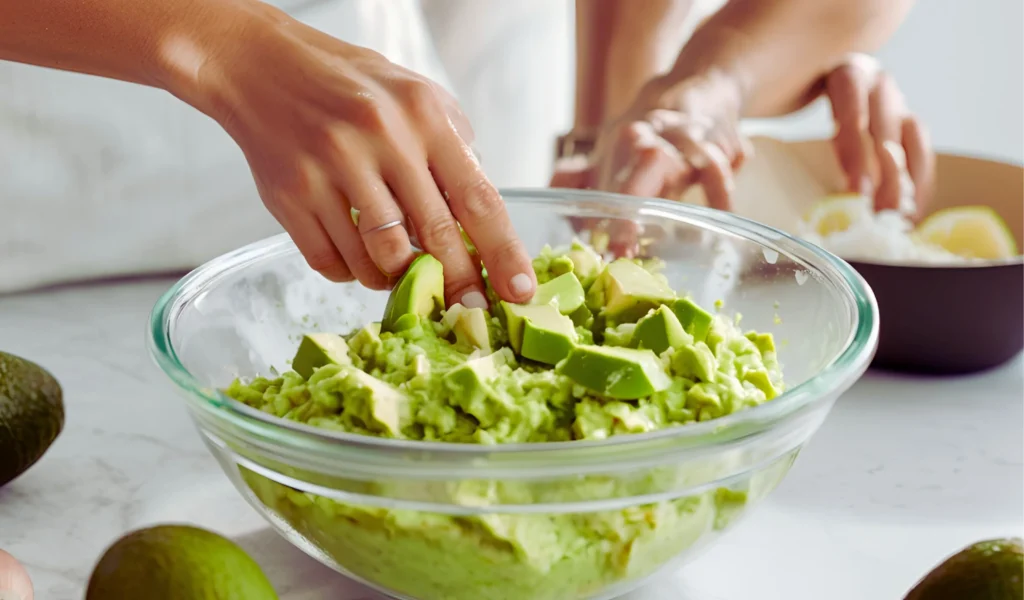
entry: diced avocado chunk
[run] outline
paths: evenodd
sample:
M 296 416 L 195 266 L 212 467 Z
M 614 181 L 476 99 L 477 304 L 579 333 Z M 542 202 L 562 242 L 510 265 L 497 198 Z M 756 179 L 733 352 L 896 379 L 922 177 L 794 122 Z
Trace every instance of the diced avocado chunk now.
M 667 306 L 662 305 L 638 321 L 633 332 L 630 345 L 636 348 L 644 348 L 649 349 L 660 355 L 664 351 L 669 348 L 678 348 L 692 343 L 692 337 L 686 333 L 675 314 Z
M 636 327 L 636 323 L 624 323 L 611 327 L 605 328 L 603 334 L 603 344 L 607 346 L 626 347 L 630 347 Z
M 746 338 L 753 342 L 762 355 L 776 351 L 773 335 L 770 333 L 763 333 L 751 331 L 746 334 Z
M 671 302 L 671 307 L 683 328 L 688 333 L 698 342 L 705 341 L 711 327 L 712 319 L 712 315 L 700 307 L 689 298 L 681 298 Z
M 686 345 L 679 348 L 672 357 L 671 366 L 674 373 L 681 377 L 706 382 L 714 382 L 718 365 L 716 358 L 708 346 L 703 342 L 698 342 L 692 345 Z
M 503 302 L 510 345 L 516 353 L 525 358 L 548 364 L 555 364 L 566 356 L 575 345 L 577 338 L 575 327 L 571 319 L 561 314 L 553 304 L 522 305 Z
M 662 304 L 670 303 L 676 299 L 676 293 L 660 279 L 629 259 L 617 259 L 606 266 L 590 288 L 586 299 L 588 307 L 592 310 L 600 310 L 611 322 L 634 322 Z
M 536 305 L 544 305 L 549 304 L 555 306 L 562 315 L 571 315 L 584 305 L 585 293 L 579 279 L 572 273 L 565 273 L 537 286 L 536 292 L 530 303 Z
M 574 324 L 580 327 L 588 328 L 589 329 L 594 322 L 594 315 L 586 305 L 582 304 L 576 311 L 568 315 Z
M 603 264 L 603 260 L 598 254 L 588 247 L 578 243 L 574 243 L 572 249 L 567 253 L 567 257 L 573 262 L 573 272 L 579 280 L 583 281 L 596 276 L 599 274 Z
M 381 324 L 382 332 L 393 332 L 408 328 L 413 321 L 407 319 L 400 324 L 399 319 L 408 314 L 436 320 L 444 306 L 444 282 L 442 264 L 430 254 L 422 254 L 415 259 L 396 284 L 388 299 Z
M 472 308 L 463 310 L 456 320 L 453 329 L 456 337 L 457 343 L 487 351 L 491 350 L 490 333 L 488 327 L 488 314 L 483 308 Z
M 672 381 L 666 373 L 659 359 L 651 350 L 594 346 L 585 345 L 576 347 L 556 368 L 557 372 L 568 377 L 578 384 L 604 396 L 625 400 L 642 398 L 667 389 L 671 386 Z
M 503 348 L 489 355 L 470 360 L 444 375 L 444 384 L 452 394 L 454 399 L 463 410 L 473 415 L 485 426 L 490 425 L 494 417 L 492 409 L 488 408 L 489 403 L 497 399 L 497 393 L 491 383 L 499 374 L 501 366 L 515 364 L 515 357 L 508 348 Z
M 348 353 L 349 347 L 345 340 L 339 335 L 331 333 L 316 333 L 304 335 L 297 351 L 292 361 L 292 369 L 303 377 L 307 379 L 312 375 L 315 369 L 329 364 L 348 365 L 352 363 Z
M 352 410 L 370 430 L 379 431 L 397 437 L 401 436 L 401 422 L 408 417 L 408 400 L 399 390 L 367 373 L 356 368 L 347 368 L 344 370 L 346 382 L 350 387 L 346 392 L 345 398 L 347 410 Z

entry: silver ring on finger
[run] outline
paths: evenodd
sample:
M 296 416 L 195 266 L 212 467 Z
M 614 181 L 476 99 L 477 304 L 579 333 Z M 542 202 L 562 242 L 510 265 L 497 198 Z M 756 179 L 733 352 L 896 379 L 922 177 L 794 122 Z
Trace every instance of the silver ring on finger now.
M 405 223 L 401 220 L 394 220 L 370 229 L 363 233 L 366 234 L 382 231 L 393 228 L 399 226 L 401 226 Z

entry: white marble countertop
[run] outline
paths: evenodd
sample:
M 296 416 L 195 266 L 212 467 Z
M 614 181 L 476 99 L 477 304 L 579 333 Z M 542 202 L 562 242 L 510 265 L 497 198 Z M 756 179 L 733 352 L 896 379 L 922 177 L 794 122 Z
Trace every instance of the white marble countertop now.
M 990 536 L 1021 535 L 1024 528 L 1024 404 L 1021 357 L 985 375 L 950 379 L 922 379 L 871 373 L 844 396 L 782 485 L 758 510 L 687 569 L 629 600 L 820 600 L 899 599 L 920 575 L 959 546 Z M 79 600 L 93 565 L 108 544 L 131 529 L 163 522 L 190 522 L 232 536 L 262 564 L 284 600 L 368 600 L 377 598 L 309 559 L 273 533 L 232 488 L 202 444 L 176 394 L 149 360 L 144 341 L 145 323 L 151 306 L 170 280 L 77 287 L 0 299 L 0 348 L 33 359 L 52 371 L 64 385 L 67 427 L 45 457 L 26 474 L 0 491 L 0 546 L 27 564 L 40 600 Z

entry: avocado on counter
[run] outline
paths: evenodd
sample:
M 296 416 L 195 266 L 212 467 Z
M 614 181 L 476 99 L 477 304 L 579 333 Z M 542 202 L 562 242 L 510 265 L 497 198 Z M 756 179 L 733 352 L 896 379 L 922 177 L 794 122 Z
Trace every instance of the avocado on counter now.
M 62 430 L 65 418 L 61 386 L 51 374 L 35 363 L 0 351 L 0 488 L 12 481 L 26 471 L 39 460 L 53 443 Z
M 629 322 L 634 322 L 646 315 L 649 311 L 662 305 L 671 303 L 677 299 L 676 293 L 663 281 L 631 260 L 627 259 L 617 259 L 607 265 L 594 282 L 587 293 L 586 304 L 593 311 L 599 311 L 609 324 Z
M 292 369 L 307 379 L 311 376 L 316 368 L 331 364 L 344 365 L 351 364 L 351 359 L 348 354 L 349 349 L 347 343 L 340 335 L 331 333 L 305 334 L 292 361 Z
M 567 357 L 557 365 L 556 372 L 565 375 L 577 383 L 602 395 L 612 398 L 626 400 L 642 398 L 670 387 L 672 382 L 665 372 L 659 359 L 652 350 L 584 345 L 580 345 L 573 349 Z
M 258 564 L 235 543 L 217 534 L 195 527 L 180 525 L 163 525 L 136 531 L 123 537 L 108 548 L 94 569 L 88 584 L 85 600 L 278 600 L 278 596 Z
M 577 335 L 572 319 L 562 314 L 554 304 L 523 305 L 502 302 L 502 307 L 505 313 L 507 329 L 510 344 L 515 352 L 525 358 L 547 364 L 554 365 L 567 356 L 577 342 Z
M 421 254 L 415 258 L 406 271 L 400 278 L 389 296 L 381 323 L 381 331 L 386 332 L 400 331 L 415 323 L 420 317 L 436 320 L 445 305 L 443 267 L 437 259 L 428 254 Z
M 1019 600 L 1024 597 L 1024 552 L 1021 538 L 1008 538 L 981 541 L 965 548 L 947 559 L 927 575 L 905 596 L 904 600 Z

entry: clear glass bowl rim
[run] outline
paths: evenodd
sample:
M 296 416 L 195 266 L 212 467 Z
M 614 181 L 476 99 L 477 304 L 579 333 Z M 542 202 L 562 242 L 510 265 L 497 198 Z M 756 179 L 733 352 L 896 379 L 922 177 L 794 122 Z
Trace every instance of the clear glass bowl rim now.
M 538 461 L 549 466 L 560 458 L 581 458 L 588 453 L 598 453 L 607 458 L 665 453 L 667 442 L 677 450 L 704 454 L 768 431 L 817 402 L 833 397 L 853 384 L 866 370 L 878 343 L 878 309 L 874 294 L 864 279 L 847 262 L 818 247 L 773 228 L 734 214 L 694 205 L 601 192 L 552 188 L 505 188 L 500 191 L 507 204 L 538 206 L 562 200 L 628 215 L 663 216 L 707 229 L 719 230 L 794 257 L 841 288 L 856 318 L 841 352 L 817 374 L 765 404 L 718 419 L 641 434 L 617 436 L 604 440 L 517 444 L 481 445 L 388 439 L 331 431 L 277 418 L 237 402 L 194 378 L 179 360 L 171 341 L 177 309 L 184 299 L 191 299 L 216 280 L 245 266 L 271 258 L 298 251 L 286 233 L 277 234 L 214 258 L 185 275 L 160 297 L 151 313 L 147 334 L 148 345 L 153 362 L 185 393 L 191 408 L 220 423 L 294 451 L 311 452 L 328 459 L 358 460 L 359 453 L 381 449 L 392 458 L 375 453 L 374 462 L 408 466 L 406 452 L 473 461 L 499 458 L 514 459 L 489 465 L 496 469 L 521 467 Z

